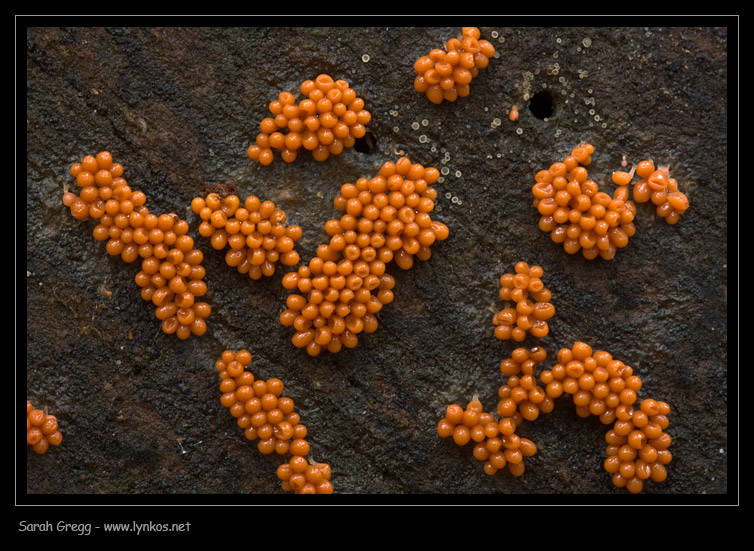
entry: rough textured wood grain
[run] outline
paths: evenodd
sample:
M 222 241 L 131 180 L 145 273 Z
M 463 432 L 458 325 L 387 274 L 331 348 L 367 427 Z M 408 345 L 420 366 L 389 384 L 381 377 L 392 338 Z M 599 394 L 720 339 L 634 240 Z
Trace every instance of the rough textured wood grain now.
M 595 419 L 578 419 L 569 398 L 559 399 L 553 412 L 520 429 L 540 447 L 520 479 L 503 472 L 489 478 L 470 452 L 438 437 L 434 428 L 448 403 L 466 403 L 477 393 L 488 411 L 494 411 L 502 378 L 498 365 L 515 346 L 493 338 L 491 316 L 498 307 L 498 278 L 520 260 L 541 265 L 557 311 L 547 338 L 525 342 L 545 346 L 550 364 L 558 349 L 581 339 L 634 367 L 645 383 L 640 395 L 669 402 L 673 459 L 666 482 L 646 485 L 645 494 L 723 494 L 728 492 L 727 357 L 727 32 L 725 28 L 480 28 L 499 53 L 472 83 L 470 97 L 435 106 L 413 90 L 413 61 L 460 32 L 460 28 L 111 28 L 26 28 L 27 133 L 26 202 L 26 361 L 17 370 L 29 400 L 57 416 L 65 440 L 45 455 L 26 454 L 27 494 L 281 494 L 274 472 L 280 458 L 260 455 L 220 404 L 214 363 L 224 349 L 251 349 L 257 376 L 281 378 L 308 428 L 313 458 L 330 463 L 336 492 L 349 494 L 622 494 L 603 470 L 605 428 Z M 225 183 L 276 202 L 305 232 L 297 247 L 307 260 L 324 238 L 324 222 L 339 215 L 331 204 L 341 184 L 372 174 L 403 151 L 414 161 L 444 169 L 435 216 L 450 226 L 450 239 L 434 246 L 432 258 L 405 272 L 393 268 L 396 300 L 380 312 L 378 332 L 361 339 L 357 349 L 311 358 L 290 344 L 291 333 L 276 321 L 286 297 L 278 275 L 257 283 L 235 272 L 198 234 L 189 203 L 204 184 Z M 71 163 L 102 150 L 110 151 L 133 187 L 145 191 L 152 213 L 174 212 L 188 219 L 204 257 L 212 311 L 205 336 L 184 341 L 164 334 L 132 279 L 139 268 L 109 256 L 92 237 L 93 221 L 75 222 L 60 202 Z M 648 205 L 638 205 L 637 234 L 612 262 L 570 256 L 538 229 L 530 190 L 535 172 L 560 159 L 582 141 L 597 148 L 589 174 L 605 188 L 624 155 L 630 164 L 648 157 L 668 166 L 692 204 L 677 226 L 667 226 Z M 245 156 L 271 100 L 322 72 L 347 80 L 366 102 L 375 148 L 364 153 L 351 149 L 320 164 L 303 154 L 293 163 L 262 167 Z M 543 121 L 530 111 L 527 96 L 543 90 L 553 99 L 553 113 Z M 513 104 L 521 111 L 517 122 L 507 120 Z

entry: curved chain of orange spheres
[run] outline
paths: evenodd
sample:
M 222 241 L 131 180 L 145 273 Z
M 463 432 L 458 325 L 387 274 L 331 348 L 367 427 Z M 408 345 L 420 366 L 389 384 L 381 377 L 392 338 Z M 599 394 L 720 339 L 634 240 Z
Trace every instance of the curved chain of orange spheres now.
M 651 478 L 655 482 L 663 481 L 666 475 L 665 466 L 673 457 L 667 449 L 673 439 L 664 431 L 668 426 L 669 404 L 648 398 L 641 402 L 639 409 L 634 408 L 642 382 L 632 368 L 605 351 L 595 351 L 586 342 L 578 341 L 570 348 L 562 348 L 558 353 L 556 366 L 539 374 L 547 396 L 556 399 L 564 393 L 571 395 L 579 417 L 597 416 L 603 424 L 614 424 L 613 429 L 606 434 L 608 459 L 605 463 L 605 469 L 613 475 L 613 483 L 634 493 L 642 491 L 644 481 Z
M 248 350 L 225 350 L 215 365 L 220 377 L 221 404 L 228 409 L 248 440 L 257 442 L 258 451 L 266 455 L 288 456 L 288 460 L 280 465 L 276 471 L 283 490 L 301 494 L 333 494 L 333 486 L 330 480 L 331 470 L 330 465 L 306 459 L 311 449 L 306 439 L 308 432 L 307 427 L 303 424 L 292 399 L 283 395 L 284 385 L 279 378 L 256 379 L 252 372 L 245 369 L 251 364 L 252 356 Z
M 551 302 L 552 294 L 542 283 L 543 269 L 539 266 L 529 266 L 526 262 L 520 261 L 514 267 L 514 273 L 506 273 L 501 276 L 499 281 L 501 286 L 499 293 L 500 299 L 515 302 L 516 306 L 502 309 L 493 316 L 494 334 L 500 340 L 513 340 L 519 342 L 524 340 L 527 334 L 537 337 L 545 337 L 549 332 L 549 326 L 547 321 L 555 315 L 555 309 Z
M 272 116 L 262 120 L 256 142 L 247 148 L 247 156 L 265 166 L 274 161 L 274 150 L 280 151 L 281 158 L 286 162 L 294 162 L 301 148 L 309 150 L 316 161 L 324 161 L 331 155 L 338 155 L 346 148 L 352 147 L 357 139 L 366 135 L 365 125 L 371 121 L 371 113 L 364 108 L 364 100 L 358 97 L 347 81 L 341 79 L 335 80 L 327 74 L 320 74 L 313 80 L 306 80 L 300 86 L 301 94 L 306 97 L 297 104 L 294 95 L 286 91 L 280 93 L 277 99 L 268 104 Z
M 192 209 L 200 218 L 199 234 L 210 239 L 211 246 L 217 250 L 228 248 L 225 257 L 226 264 L 255 280 L 274 275 L 277 263 L 287 266 L 293 266 L 299 263 L 300 256 L 294 249 L 295 243 L 302 236 L 302 228 L 297 225 L 286 225 L 287 214 L 271 201 L 261 201 L 257 196 L 249 195 L 242 204 L 237 194 L 222 195 L 212 192 L 203 197 L 193 198 L 191 205 Z
M 414 81 L 415 90 L 424 94 L 432 103 L 439 104 L 443 101 L 455 101 L 460 97 L 465 97 L 469 95 L 471 81 L 478 75 L 479 70 L 488 67 L 489 59 L 495 54 L 495 48 L 491 43 L 480 38 L 480 30 L 475 27 L 464 27 L 460 38 L 453 38 L 447 41 L 445 50 L 437 48 L 430 51 L 428 55 L 420 57 L 413 66 L 417 74 Z
M 565 394 L 571 395 L 578 415 L 584 418 L 594 415 L 604 424 L 614 424 L 605 437 L 608 447 L 604 468 L 612 477 L 613 484 L 632 493 L 640 493 L 646 480 L 661 482 L 667 477 L 666 466 L 673 457 L 668 448 L 673 440 L 667 432 L 669 408 L 667 403 L 650 399 L 643 400 L 638 409 L 633 408 L 643 383 L 632 368 L 605 351 L 595 351 L 586 342 L 578 341 L 570 348 L 561 348 L 557 355 L 557 363 L 551 368 L 542 370 L 539 375 L 541 386 L 537 384 L 536 369 L 546 358 L 547 352 L 541 347 L 515 349 L 511 357 L 501 362 L 500 370 L 508 379 L 498 390 L 497 420 L 493 414 L 482 412 L 482 405 L 476 395 L 464 408 L 457 404 L 450 404 L 437 426 L 437 434 L 443 438 L 451 437 L 460 446 L 475 442 L 473 456 L 484 463 L 484 472 L 491 475 L 507 465 L 515 477 L 524 474 L 524 457 L 535 455 L 537 448 L 535 443 L 516 434 L 516 429 L 524 420 L 535 421 L 541 413 L 550 413 L 554 408 L 555 400 Z M 530 281 L 542 276 L 541 269 L 519 261 L 516 265 L 516 275 L 506 273 L 501 280 L 501 298 L 521 301 Z M 519 290 L 520 296 L 510 294 Z M 538 284 L 534 291 L 542 291 Z
M 34 451 L 38 454 L 45 454 L 50 446 L 58 446 L 62 441 L 63 437 L 59 429 L 57 418 L 53 415 L 49 415 L 43 410 L 34 408 L 31 402 L 27 399 L 27 447 L 31 446 Z
M 285 309 L 279 318 L 282 325 L 294 328 L 296 332 L 292 338 L 294 346 L 306 349 L 310 355 L 318 355 L 324 348 L 332 353 L 357 346 L 360 333 L 373 333 L 379 325 L 374 315 L 393 300 L 394 278 L 386 272 L 386 267 L 392 260 L 403 270 L 413 267 L 414 257 L 424 260 L 430 259 L 432 245 L 447 238 L 449 231 L 446 225 L 430 218 L 438 192 L 431 186 L 439 177 L 438 169 L 411 162 L 406 156 L 394 163 L 390 161 L 383 164 L 378 175 L 370 179 L 360 177 L 355 184 L 345 183 L 334 201 L 335 207 L 346 212 L 339 220 L 330 220 L 324 225 L 331 241 L 318 247 L 315 257 L 296 271 L 286 274 L 282 281 L 284 288 L 299 292 L 288 295 Z
M 80 189 L 78 196 L 71 191 L 65 191 L 62 200 L 77 221 L 91 217 L 99 222 L 92 232 L 96 241 L 106 241 L 106 252 L 113 256 L 120 256 L 127 264 L 141 259 L 141 268 L 134 280 L 141 289 L 141 297 L 155 305 L 155 315 L 161 322 L 162 330 L 168 334 L 175 334 L 181 339 L 203 335 L 207 328 L 205 320 L 211 312 L 210 304 L 195 300 L 206 294 L 205 271 L 202 265 L 203 253 L 194 247 L 194 239 L 188 234 L 189 224 L 173 214 L 154 215 L 145 205 L 147 196 L 141 191 L 134 191 L 123 177 L 123 165 L 114 162 L 110 152 L 103 151 L 94 156 L 88 155 L 79 163 L 74 163 L 69 170 Z

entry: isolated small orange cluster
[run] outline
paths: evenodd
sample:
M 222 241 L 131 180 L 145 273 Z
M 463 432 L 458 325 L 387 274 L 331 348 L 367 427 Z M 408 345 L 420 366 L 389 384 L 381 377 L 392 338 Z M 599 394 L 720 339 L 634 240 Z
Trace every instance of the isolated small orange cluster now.
M 555 315 L 555 309 L 551 302 L 552 294 L 542 283 L 543 269 L 539 266 L 529 266 L 526 262 L 520 261 L 514 267 L 514 273 L 507 273 L 501 276 L 499 281 L 501 286 L 499 293 L 500 298 L 506 301 L 516 302 L 516 306 L 503 309 L 493 316 L 494 334 L 500 340 L 513 340 L 518 342 L 523 341 L 527 334 L 537 337 L 545 337 L 549 332 L 549 326 L 547 321 Z
M 656 213 L 670 224 L 675 224 L 689 206 L 688 197 L 678 190 L 678 182 L 670 177 L 667 167 L 656 169 L 652 161 L 643 161 L 629 171 L 615 171 L 612 175 L 612 182 L 617 186 L 612 196 L 600 190 L 596 182 L 590 179 L 586 167 L 591 163 L 594 146 L 588 144 L 576 147 L 562 162 L 553 163 L 549 169 L 539 171 L 535 176 L 535 183 L 532 189 L 534 204 L 540 214 L 539 228 L 549 233 L 554 242 L 563 244 L 564 250 L 570 254 L 574 254 L 581 250 L 584 258 L 593 259 L 599 256 L 607 260 L 614 258 L 617 250 L 626 246 L 636 231 L 634 221 L 637 211 L 635 203 L 630 200 L 629 186 L 636 172 L 640 179 L 633 187 L 633 200 L 637 203 L 651 202 L 656 205 Z
M 251 279 L 259 279 L 263 276 L 271 276 L 275 273 L 277 263 L 287 266 L 295 266 L 299 261 L 299 254 L 294 250 L 295 242 L 303 235 L 300 226 L 285 224 L 287 217 L 284 211 L 277 208 L 273 201 L 262 201 L 257 197 L 252 195 L 247 197 L 242 204 L 239 197 L 234 194 L 221 195 L 213 191 L 205 196 L 192 199 L 191 208 L 202 220 L 199 227 L 200 235 L 209 238 L 211 246 L 218 251 L 228 247 L 225 258 L 226 264 L 237 269 L 239 273 L 248 274 Z
M 403 156 L 395 163 L 389 161 L 383 164 L 378 175 L 370 179 L 361 178 L 354 184 L 344 184 L 334 202 L 336 207 L 346 213 L 338 220 L 329 220 L 325 226 L 331 242 L 319 246 L 315 256 L 305 265 L 283 277 L 283 285 L 286 289 L 299 292 L 287 296 L 286 308 L 280 315 L 281 324 L 296 330 L 291 342 L 297 347 L 305 348 L 310 355 L 317 355 L 324 349 L 334 353 L 357 345 L 360 333 L 373 333 L 379 326 L 375 314 L 393 300 L 394 278 L 386 272 L 386 267 L 392 260 L 405 271 L 413 266 L 414 257 L 424 260 L 431 258 L 431 245 L 448 237 L 447 225 L 430 218 L 437 192 L 431 185 L 440 177 L 437 169 L 424 167 Z
M 57 418 L 53 415 L 49 415 L 40 409 L 35 409 L 30 401 L 27 400 L 27 446 L 31 446 L 34 451 L 38 454 L 45 454 L 50 446 L 59 446 L 63 438 L 58 426 Z
M 489 60 L 495 53 L 495 47 L 486 40 L 480 39 L 480 30 L 475 27 L 463 27 L 461 38 L 453 38 L 447 41 L 445 50 L 439 48 L 431 50 L 428 55 L 420 57 L 414 64 L 414 69 L 417 74 L 414 83 L 415 90 L 424 94 L 432 103 L 439 104 L 443 101 L 455 101 L 460 97 L 465 97 L 469 95 L 471 81 L 477 77 L 479 70 L 488 66 Z
M 286 162 L 293 162 L 297 157 L 300 148 L 308 149 L 316 161 L 324 161 L 331 155 L 338 155 L 346 148 L 352 147 L 356 140 L 367 134 L 365 125 L 371 121 L 371 113 L 364 108 L 364 100 L 358 97 L 347 81 L 334 79 L 326 74 L 320 74 L 316 79 L 304 81 L 300 87 L 301 94 L 306 97 L 297 104 L 294 95 L 289 92 L 280 92 L 278 99 L 269 103 L 269 110 L 272 116 L 262 120 L 255 144 L 248 147 L 247 156 L 267 166 L 274 161 L 274 150 L 280 151 L 281 158 Z
M 113 256 L 120 256 L 127 264 L 142 259 L 141 269 L 134 278 L 140 288 L 142 298 L 155 304 L 155 317 L 161 320 L 162 330 L 168 334 L 176 334 L 181 340 L 193 335 L 203 335 L 207 328 L 205 320 L 212 310 L 209 304 L 195 299 L 206 295 L 205 271 L 202 265 L 203 253 L 194 247 L 194 239 L 188 235 L 189 224 L 174 214 L 155 215 L 145 206 L 146 196 L 142 191 L 133 191 L 123 177 L 123 165 L 114 162 L 110 152 L 103 151 L 94 156 L 88 155 L 79 163 L 73 164 L 69 169 L 81 191 L 78 196 L 71 191 L 65 191 L 62 200 L 76 220 L 83 220 L 89 217 L 99 221 L 93 232 L 94 239 L 106 242 L 106 251 Z
M 292 399 L 283 395 L 284 385 L 279 378 L 256 379 L 251 371 L 246 370 L 253 358 L 249 350 L 225 350 L 215 365 L 220 377 L 221 402 L 234 418 L 248 440 L 257 442 L 258 451 L 266 455 L 288 456 L 288 460 L 280 465 L 276 471 L 284 491 L 306 494 L 333 494 L 333 486 L 330 480 L 331 469 L 327 464 L 310 461 L 307 457 L 310 451 L 307 427 L 303 424 Z

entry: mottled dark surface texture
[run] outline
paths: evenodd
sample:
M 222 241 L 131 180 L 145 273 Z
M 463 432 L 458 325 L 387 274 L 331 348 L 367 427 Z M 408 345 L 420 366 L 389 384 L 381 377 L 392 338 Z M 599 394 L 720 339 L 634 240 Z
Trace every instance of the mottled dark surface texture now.
M 313 458 L 331 464 L 338 494 L 542 494 L 624 495 L 603 470 L 606 426 L 577 416 L 569 397 L 559 399 L 553 412 L 519 428 L 540 447 L 520 479 L 505 471 L 488 477 L 470 452 L 436 436 L 436 425 L 449 402 L 465 404 L 477 393 L 488 411 L 496 410 L 500 363 L 516 346 L 493 338 L 492 313 L 500 308 L 498 278 L 520 260 L 541 265 L 557 311 L 548 336 L 523 343 L 546 347 L 550 366 L 558 349 L 581 339 L 631 365 L 645 383 L 639 395 L 669 402 L 673 461 L 666 482 L 646 485 L 645 495 L 730 493 L 728 424 L 727 219 L 728 32 L 726 28 L 518 28 L 480 27 L 499 53 L 472 83 L 470 97 L 435 106 L 413 89 L 413 61 L 459 33 L 461 28 L 25 28 L 27 101 L 26 232 L 26 363 L 17 365 L 19 385 L 26 381 L 26 397 L 58 417 L 65 440 L 43 456 L 26 453 L 27 494 L 282 494 L 274 472 L 281 458 L 261 455 L 221 405 L 214 363 L 224 349 L 251 349 L 256 376 L 281 378 L 308 428 Z M 332 202 L 341 184 L 371 175 L 402 152 L 421 164 L 443 169 L 435 216 L 450 226 L 451 238 L 434 246 L 432 258 L 406 272 L 390 267 L 397 280 L 395 301 L 380 312 L 378 332 L 361 339 L 358 348 L 312 358 L 290 344 L 291 332 L 277 321 L 286 296 L 278 274 L 259 282 L 237 273 L 196 233 L 197 221 L 188 205 L 202 185 L 223 183 L 276 202 L 305 232 L 297 248 L 307 261 L 325 238 L 324 222 L 339 215 Z M 205 260 L 212 313 L 206 335 L 185 341 L 163 334 L 149 304 L 141 300 L 134 278 L 139 266 L 108 256 L 92 235 L 93 221 L 76 222 L 60 202 L 72 162 L 102 150 L 110 150 L 132 187 L 146 192 L 151 213 L 175 212 L 188 219 Z M 610 172 L 647 158 L 668 166 L 692 204 L 676 226 L 666 225 L 649 204 L 637 205 L 636 234 L 611 262 L 569 255 L 538 228 L 530 191 L 535 172 L 562 158 L 581 141 L 596 146 L 590 176 L 611 192 Z M 323 72 L 347 80 L 367 104 L 375 147 L 366 151 L 349 150 L 320 164 L 304 153 L 291 165 L 278 159 L 265 168 L 245 155 L 271 100 Z M 530 111 L 528 97 L 543 90 L 553 99 L 553 114 L 543 120 Z M 520 109 L 518 122 L 507 119 L 512 104 Z

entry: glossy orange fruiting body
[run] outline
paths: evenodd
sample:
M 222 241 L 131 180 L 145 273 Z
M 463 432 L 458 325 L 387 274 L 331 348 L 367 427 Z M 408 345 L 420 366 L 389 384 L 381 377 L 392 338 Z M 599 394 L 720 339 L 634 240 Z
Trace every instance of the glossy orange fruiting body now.
M 447 41 L 445 49 L 434 49 L 428 54 L 417 59 L 414 65 L 414 69 L 417 74 L 414 81 L 415 90 L 424 94 L 432 103 L 439 104 L 445 101 L 455 101 L 460 97 L 465 97 L 469 95 L 471 81 L 478 76 L 479 70 L 488 66 L 489 60 L 495 53 L 495 48 L 491 43 L 481 38 L 479 29 L 474 27 L 463 27 L 461 36 Z
M 335 80 L 327 74 L 320 74 L 313 80 L 306 80 L 299 86 L 304 99 L 297 104 L 291 92 L 281 92 L 277 99 L 269 104 L 270 117 L 264 119 L 260 124 L 260 133 L 256 138 L 256 142 L 247 148 L 247 156 L 263 165 L 272 164 L 276 150 L 285 162 L 293 162 L 302 148 L 310 151 L 313 158 L 321 163 L 332 155 L 336 155 L 355 144 L 356 140 L 366 135 L 366 125 L 371 121 L 371 113 L 364 108 L 364 100 L 360 98 L 344 79 Z
M 146 194 L 132 189 L 123 176 L 123 165 L 114 162 L 110 152 L 102 151 L 95 156 L 87 155 L 82 161 L 71 166 L 70 171 L 80 189 L 79 197 L 69 191 L 63 195 L 63 204 L 69 208 L 73 217 L 78 220 L 93 218 L 98 222 L 93 231 L 94 240 L 104 241 L 107 254 L 120 257 L 127 263 L 141 261 L 141 268 L 134 280 L 141 289 L 141 297 L 155 306 L 155 315 L 161 322 L 161 329 L 168 334 L 174 334 L 181 339 L 186 339 L 192 335 L 201 336 L 207 331 L 206 319 L 212 311 L 208 303 L 196 300 L 206 294 L 205 272 L 202 266 L 203 253 L 193 247 L 194 241 L 188 234 L 189 224 L 174 214 L 154 215 L 146 206 Z
M 628 198 L 628 192 L 623 174 L 613 176 L 621 183 L 614 192 L 612 196 L 600 190 L 596 182 L 590 179 L 586 167 L 591 163 L 594 147 L 588 143 L 576 148 L 561 162 L 556 162 L 547 169 L 539 171 L 535 176 L 535 183 L 532 188 L 534 204 L 540 215 L 539 228 L 549 234 L 553 241 L 562 245 L 566 253 L 573 254 L 581 251 L 584 257 L 590 260 L 599 257 L 609 260 L 615 256 L 617 249 L 625 247 L 630 237 L 635 234 L 634 218 L 637 208 Z
M 346 214 L 325 223 L 325 231 L 330 237 L 329 243 L 320 245 L 310 262 L 283 277 L 283 286 L 292 292 L 279 319 L 282 325 L 296 329 L 291 341 L 295 347 L 304 348 L 311 355 L 317 355 L 324 350 L 334 353 L 357 346 L 360 335 L 375 332 L 378 326 L 376 313 L 393 300 L 394 279 L 385 269 L 391 261 L 406 271 L 413 266 L 414 258 L 429 260 L 433 243 L 447 239 L 449 232 L 447 226 L 431 217 L 437 193 L 432 186 L 439 178 L 439 170 L 427 167 L 403 157 L 394 163 L 389 161 L 383 164 L 377 176 L 359 179 L 354 183 L 343 184 L 333 204 Z
M 499 419 L 490 413 L 484 412 L 480 400 L 475 396 L 464 408 L 454 403 L 447 407 L 445 416 L 437 424 L 437 434 L 443 438 L 451 438 L 455 444 L 461 446 L 472 444 L 474 458 L 483 463 L 483 471 L 490 476 L 507 466 L 510 473 L 515 476 L 522 476 L 525 470 L 524 458 L 534 456 L 538 448 L 533 441 L 519 436 L 516 431 L 524 419 L 518 411 L 514 411 L 508 416 L 503 416 Z
M 214 366 L 220 377 L 221 404 L 226 407 L 244 433 L 246 439 L 257 442 L 257 450 L 266 455 L 275 455 L 288 458 L 276 470 L 282 489 L 296 493 L 328 494 L 333 493 L 333 486 L 330 480 L 331 470 L 329 465 L 312 461 L 306 457 L 310 454 L 310 446 L 306 439 L 308 431 L 303 424 L 292 399 L 283 395 L 284 385 L 279 378 L 258 379 L 246 368 L 251 364 L 252 356 L 247 349 L 237 351 L 225 350 Z
M 299 254 L 295 250 L 295 243 L 302 236 L 302 228 L 297 225 L 286 225 L 287 214 L 271 201 L 262 201 L 256 196 L 249 196 L 242 202 L 236 194 L 229 194 L 222 196 L 214 192 L 202 197 L 195 197 L 191 203 L 192 210 L 201 220 L 199 228 L 200 235 L 209 239 L 212 247 L 217 250 L 227 249 L 225 257 L 226 264 L 255 280 L 274 275 L 277 265 L 294 266 L 299 262 Z
M 43 410 L 34 408 L 31 402 L 27 400 L 27 447 L 30 446 L 36 454 L 45 454 L 48 450 L 50 446 L 58 446 L 62 442 L 63 436 L 59 429 L 57 418 L 53 415 L 49 415 Z
M 590 179 L 586 168 L 591 162 L 594 147 L 588 143 L 576 148 L 561 162 L 554 163 L 548 169 L 537 172 L 532 190 L 534 204 L 540 215 L 539 228 L 546 232 L 571 255 L 581 251 L 584 257 L 590 260 L 599 257 L 608 260 L 614 258 L 617 250 L 627 246 L 629 240 L 635 233 L 636 203 L 651 202 L 656 205 L 656 213 L 669 224 L 675 224 L 689 206 L 688 196 L 678 190 L 678 182 L 669 176 L 667 168 L 656 169 L 654 163 L 648 160 L 642 161 L 631 172 L 617 171 L 612 174 L 612 181 L 617 186 L 612 196 L 600 190 L 596 182 Z M 630 195 L 628 187 L 635 173 L 640 178 Z
M 542 281 L 543 269 L 539 266 L 530 266 L 523 261 L 517 263 L 514 268 L 514 273 L 507 273 L 501 276 L 499 280 L 501 287 L 499 291 L 499 297 L 505 301 L 514 303 L 516 307 L 507 307 L 493 315 L 494 333 L 499 340 L 512 340 L 518 342 L 523 341 L 527 334 L 537 337 L 545 337 L 549 332 L 548 320 L 554 316 L 555 309 L 551 302 L 552 294 L 544 285 Z

